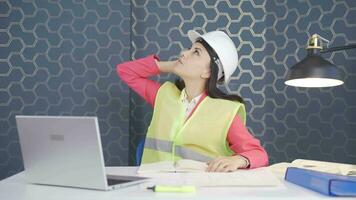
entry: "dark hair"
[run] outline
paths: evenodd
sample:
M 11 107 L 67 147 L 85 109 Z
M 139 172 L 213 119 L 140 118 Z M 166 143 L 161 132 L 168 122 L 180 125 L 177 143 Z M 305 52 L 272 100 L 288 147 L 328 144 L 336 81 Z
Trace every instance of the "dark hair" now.
M 210 77 L 207 82 L 205 88 L 209 97 L 213 98 L 217 98 L 235 101 L 239 101 L 240 103 L 244 103 L 244 101 L 241 96 L 235 95 L 227 94 L 223 92 L 219 89 L 217 87 L 217 83 L 221 83 L 224 77 L 218 82 L 217 77 L 218 79 L 218 67 L 216 63 L 214 62 L 214 58 L 218 58 L 218 57 L 215 51 L 211 48 L 209 44 L 202 39 L 200 37 L 196 42 L 200 43 L 204 46 L 208 53 L 211 59 L 210 63 L 211 73 Z M 175 82 L 175 84 L 179 90 L 182 90 L 185 86 L 185 85 L 184 81 L 180 78 L 178 78 Z

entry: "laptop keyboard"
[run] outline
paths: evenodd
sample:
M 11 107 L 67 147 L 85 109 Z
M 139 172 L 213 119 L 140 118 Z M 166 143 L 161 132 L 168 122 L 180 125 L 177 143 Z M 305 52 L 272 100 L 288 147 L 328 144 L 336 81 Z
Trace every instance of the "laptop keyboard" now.
M 111 179 L 107 179 L 108 185 L 110 186 L 119 184 L 129 182 L 131 182 L 131 180 L 125 180 Z

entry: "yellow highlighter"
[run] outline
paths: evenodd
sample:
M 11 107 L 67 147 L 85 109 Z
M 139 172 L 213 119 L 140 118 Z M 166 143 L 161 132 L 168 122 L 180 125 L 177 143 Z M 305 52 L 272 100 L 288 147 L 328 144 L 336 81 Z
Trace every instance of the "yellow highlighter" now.
M 183 193 L 187 193 L 196 192 L 196 187 L 191 185 L 180 186 L 176 186 L 160 185 L 156 185 L 152 187 L 148 187 L 147 189 L 151 189 L 155 192 L 168 192 Z

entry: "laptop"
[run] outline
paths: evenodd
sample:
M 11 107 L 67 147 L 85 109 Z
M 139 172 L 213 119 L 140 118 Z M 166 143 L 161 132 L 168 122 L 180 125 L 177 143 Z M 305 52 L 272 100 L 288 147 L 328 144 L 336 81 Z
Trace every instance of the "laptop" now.
M 48 116 L 15 116 L 19 135 L 19 138 L 24 164 L 26 178 L 29 183 L 60 186 L 74 187 L 81 188 L 103 190 L 112 190 L 131 185 L 141 183 L 148 180 L 149 178 L 132 176 L 116 176 L 106 177 L 104 161 L 97 117 Z

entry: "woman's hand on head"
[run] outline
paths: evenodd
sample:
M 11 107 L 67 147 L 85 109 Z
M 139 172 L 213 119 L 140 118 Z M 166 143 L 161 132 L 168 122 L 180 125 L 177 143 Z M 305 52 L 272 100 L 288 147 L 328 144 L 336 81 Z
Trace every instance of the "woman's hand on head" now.
M 244 168 L 248 167 L 249 163 L 247 159 L 239 155 L 234 155 L 236 156 L 223 157 L 219 157 L 215 159 L 208 162 L 208 166 L 206 170 L 208 172 L 230 172 L 238 170 L 236 169 Z

